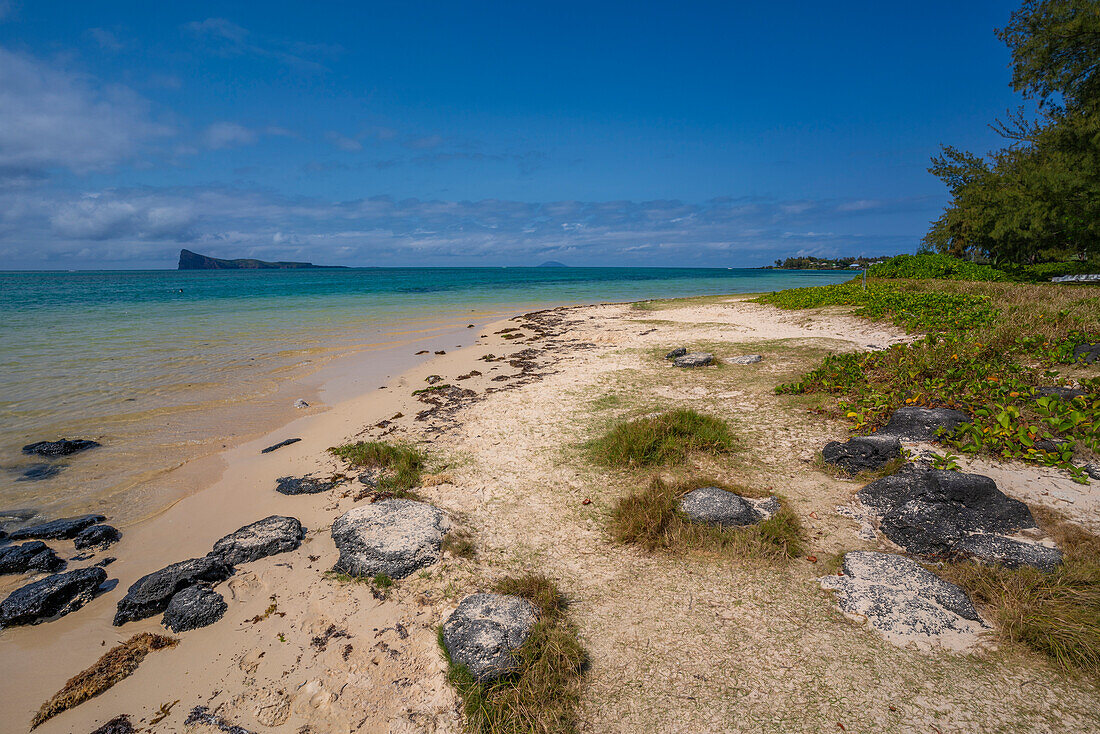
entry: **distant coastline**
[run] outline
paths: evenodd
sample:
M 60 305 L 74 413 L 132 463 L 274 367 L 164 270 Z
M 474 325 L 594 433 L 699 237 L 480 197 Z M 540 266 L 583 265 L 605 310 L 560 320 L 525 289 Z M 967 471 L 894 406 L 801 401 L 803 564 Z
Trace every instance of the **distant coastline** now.
M 177 270 L 217 270 L 294 269 L 341 268 L 345 266 L 330 266 L 316 265 L 308 262 L 278 261 L 272 262 L 255 259 L 221 259 L 198 254 L 186 249 L 181 249 Z
M 888 260 L 889 256 L 869 257 L 822 258 L 811 256 L 800 256 L 798 257 L 789 257 L 783 260 L 776 260 L 774 265 L 767 266 L 763 269 L 796 270 L 861 270 L 868 267 Z

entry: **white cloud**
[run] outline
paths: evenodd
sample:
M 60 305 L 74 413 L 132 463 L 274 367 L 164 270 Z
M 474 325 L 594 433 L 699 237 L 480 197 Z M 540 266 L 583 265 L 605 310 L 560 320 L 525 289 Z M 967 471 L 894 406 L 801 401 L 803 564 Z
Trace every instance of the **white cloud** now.
M 329 58 L 338 55 L 342 50 L 339 46 L 327 44 L 311 44 L 257 34 L 227 19 L 212 17 L 201 21 L 190 22 L 182 26 L 184 30 L 204 42 L 212 53 L 225 57 L 251 56 L 273 60 L 299 70 L 317 72 L 327 70 L 316 58 Z
M 124 46 L 115 33 L 107 29 L 96 27 L 87 30 L 87 35 L 93 39 L 103 50 L 115 52 L 122 50 Z
M 339 149 L 350 152 L 360 151 L 363 147 L 360 141 L 343 135 L 334 131 L 328 131 L 325 135 L 326 139 Z
M 213 150 L 254 144 L 258 138 L 256 132 L 239 124 L 231 122 L 218 122 L 208 126 L 203 133 L 202 137 L 205 146 Z

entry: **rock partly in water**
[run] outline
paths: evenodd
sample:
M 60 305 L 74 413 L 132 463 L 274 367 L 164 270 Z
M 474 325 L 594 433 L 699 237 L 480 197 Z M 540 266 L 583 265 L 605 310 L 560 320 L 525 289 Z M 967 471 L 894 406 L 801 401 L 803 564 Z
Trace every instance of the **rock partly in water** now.
M 1076 361 L 1082 361 L 1086 364 L 1091 364 L 1100 361 L 1100 342 L 1095 343 L 1083 343 L 1076 346 L 1073 351 L 1073 359 Z
M 0 627 L 37 624 L 76 611 L 93 598 L 107 578 L 107 574 L 102 568 L 92 567 L 56 574 L 24 586 L 11 593 L 0 605 Z
M 694 368 L 707 366 L 715 363 L 715 359 L 713 355 L 708 353 L 689 353 L 673 359 L 673 365 L 677 367 L 686 368 Z
M 444 513 L 437 508 L 425 503 L 401 499 L 389 499 L 351 509 L 333 523 L 331 534 L 341 555 L 333 569 L 357 577 L 372 577 L 381 573 L 394 579 L 402 578 L 419 569 L 439 560 L 442 540 L 450 525 Z
M 718 487 L 702 487 L 687 493 L 678 501 L 678 507 L 690 521 L 724 527 L 732 527 L 743 526 L 757 523 L 774 513 L 778 508 L 778 499 L 770 498 L 776 505 L 770 512 L 760 508 L 753 502 L 734 493 Z
M 265 454 L 270 453 L 284 447 L 301 441 L 301 438 L 289 438 L 291 439 L 286 439 L 280 442 L 262 449 L 260 453 Z
M 465 597 L 443 626 L 443 642 L 452 661 L 466 667 L 474 678 L 481 682 L 492 681 L 517 670 L 518 664 L 514 653 L 527 639 L 537 619 L 537 610 L 533 604 L 522 597 L 487 593 L 479 593 Z
M 80 439 L 72 440 L 60 439 L 56 441 L 42 441 L 22 446 L 22 453 L 30 455 L 37 455 L 51 458 L 71 455 L 80 452 L 101 446 L 95 440 Z
M 35 539 L 71 539 L 87 528 L 105 520 L 106 516 L 95 514 L 89 514 L 76 517 L 60 519 L 19 529 L 10 533 L 11 540 Z
M 48 463 L 38 463 L 25 468 L 16 479 L 16 481 L 39 481 L 54 477 L 61 472 L 64 467 L 64 464 Z
M 104 524 L 90 526 L 82 531 L 73 539 L 76 549 L 98 548 L 103 550 L 121 539 L 121 533 L 115 527 Z
M 292 517 L 273 515 L 243 527 L 217 541 L 210 555 L 220 557 L 226 564 L 231 566 L 260 559 L 272 555 L 297 549 L 305 535 L 305 531 L 298 519 Z
M 863 620 L 895 643 L 940 643 L 950 647 L 964 647 L 973 642 L 984 626 L 970 599 L 962 589 L 941 579 L 907 558 L 898 555 L 866 551 L 846 553 L 843 563 L 843 575 L 827 576 L 821 579 L 821 587 L 836 591 L 836 602 L 843 613 Z
M 24 573 L 33 571 L 54 573 L 65 567 L 66 561 L 56 555 L 52 549 L 41 541 L 32 541 L 19 545 L 0 548 L 0 574 Z
M 971 417 L 961 411 L 944 408 L 928 408 L 915 406 L 896 409 L 880 435 L 890 435 L 917 441 L 935 441 L 941 433 L 950 434 L 960 425 L 971 422 Z
M 172 597 L 165 611 L 161 624 L 178 633 L 210 625 L 222 618 L 228 606 L 223 597 L 206 584 L 199 584 L 182 589 Z
M 113 623 L 117 627 L 127 622 L 152 616 L 165 610 L 174 595 L 185 588 L 204 582 L 215 583 L 225 580 L 234 570 L 217 556 L 206 556 L 179 562 L 144 576 L 130 586 L 125 597 L 119 601 Z
M 756 354 L 751 354 L 749 355 L 744 355 L 725 359 L 725 362 L 729 364 L 740 365 L 746 365 L 758 363 L 764 359 L 762 355 Z
M 281 477 L 277 479 L 276 491 L 285 495 L 291 495 L 314 494 L 327 491 L 338 485 L 339 481 L 333 478 L 325 479 L 316 478 L 308 475 L 303 477 Z
M 685 347 L 680 347 L 668 352 L 665 356 L 665 360 L 674 360 L 680 357 L 685 356 L 688 352 Z
M 902 457 L 900 440 L 896 436 L 872 435 L 854 437 L 846 442 L 828 442 L 821 453 L 826 462 L 837 466 L 850 474 L 856 474 L 862 471 L 867 471 L 881 468 L 891 461 Z

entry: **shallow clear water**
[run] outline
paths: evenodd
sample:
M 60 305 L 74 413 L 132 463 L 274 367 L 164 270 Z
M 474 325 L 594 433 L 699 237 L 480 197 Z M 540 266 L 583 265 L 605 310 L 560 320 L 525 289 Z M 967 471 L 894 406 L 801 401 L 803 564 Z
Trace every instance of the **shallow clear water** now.
M 286 413 L 280 385 L 315 370 L 335 354 L 444 333 L 457 324 L 544 306 L 712 294 L 756 292 L 845 281 L 851 273 L 798 271 L 638 268 L 406 268 L 235 271 L 0 272 L 0 510 L 23 505 L 57 513 L 93 509 L 134 517 L 151 510 L 156 488 L 171 468 L 232 438 L 270 427 L 275 400 Z M 41 481 L 19 481 L 22 472 L 35 460 L 20 454 L 23 443 L 63 436 L 97 438 L 106 448 L 70 458 L 57 476 Z

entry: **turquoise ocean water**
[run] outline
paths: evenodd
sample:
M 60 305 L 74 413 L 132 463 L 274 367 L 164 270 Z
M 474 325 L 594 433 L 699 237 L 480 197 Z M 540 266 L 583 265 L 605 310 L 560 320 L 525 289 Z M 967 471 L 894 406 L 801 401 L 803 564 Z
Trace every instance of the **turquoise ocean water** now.
M 317 369 L 342 351 L 375 349 L 445 333 L 459 325 L 547 306 L 759 291 L 841 282 L 851 273 L 725 269 L 610 268 L 407 268 L 227 271 L 0 272 L 0 510 L 29 506 L 52 514 L 96 509 L 131 520 L 152 510 L 172 468 L 244 434 L 270 428 L 275 417 L 287 418 L 280 385 Z M 69 459 L 57 475 L 37 482 L 20 479 L 33 460 L 20 454 L 23 443 L 62 436 L 98 438 L 106 447 Z M 262 409 L 277 401 L 283 412 Z

